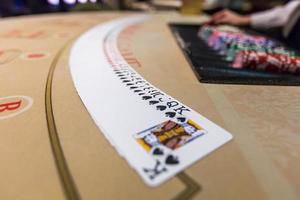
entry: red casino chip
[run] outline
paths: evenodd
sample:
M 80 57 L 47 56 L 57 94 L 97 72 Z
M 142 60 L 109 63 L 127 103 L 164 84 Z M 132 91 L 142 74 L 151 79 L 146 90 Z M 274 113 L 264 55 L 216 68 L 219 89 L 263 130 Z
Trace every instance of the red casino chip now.
M 242 51 L 237 54 L 233 63 L 233 68 L 248 68 L 263 71 L 278 73 L 287 73 L 300 75 L 300 57 L 293 57 L 285 55 L 279 54 L 270 54 L 262 52 L 248 51 Z

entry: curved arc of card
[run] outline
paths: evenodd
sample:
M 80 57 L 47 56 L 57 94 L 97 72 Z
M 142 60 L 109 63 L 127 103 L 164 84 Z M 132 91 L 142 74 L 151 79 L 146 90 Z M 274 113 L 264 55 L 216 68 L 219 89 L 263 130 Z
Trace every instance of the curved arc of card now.
M 149 83 L 130 66 L 122 56 L 117 47 L 117 38 L 120 32 L 127 27 L 144 21 L 149 17 L 140 15 L 116 20 L 97 26 L 84 34 L 76 41 L 71 51 L 69 62 L 73 81 L 80 97 L 95 122 L 102 131 L 105 136 L 116 149 L 141 176 L 146 183 L 151 186 L 156 186 L 167 180 L 206 155 L 230 140 L 233 137 L 227 132 L 196 112 L 171 97 Z M 160 174 L 157 178 L 153 179 L 146 175 L 144 169 L 155 165 L 156 160 L 151 157 L 135 140 L 133 135 L 155 125 L 171 119 L 163 115 L 168 111 L 174 112 L 174 109 L 167 107 L 164 112 L 157 111 L 156 106 L 149 105 L 150 99 L 142 100 L 140 95 L 134 94 L 132 89 L 120 80 L 120 73 L 132 75 L 152 87 L 156 90 L 163 94 L 159 104 L 167 105 L 168 100 L 176 102 L 190 110 L 184 113 L 176 113 L 176 116 L 185 117 L 200 125 L 207 133 L 198 139 L 183 146 L 179 150 L 174 150 L 174 154 L 180 158 L 180 164 L 175 166 L 168 167 L 165 173 Z

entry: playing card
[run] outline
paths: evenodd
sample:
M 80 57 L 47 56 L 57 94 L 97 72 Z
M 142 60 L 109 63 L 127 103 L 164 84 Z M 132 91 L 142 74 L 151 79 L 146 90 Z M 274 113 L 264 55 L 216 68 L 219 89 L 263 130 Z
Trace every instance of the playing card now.
M 73 80 L 78 93 L 91 116 L 105 136 L 116 149 L 140 175 L 149 186 L 156 186 L 163 182 L 230 140 L 233 136 L 193 110 L 160 90 L 147 81 L 133 69 L 120 53 L 117 44 L 118 35 L 124 28 L 146 20 L 146 16 L 135 16 L 110 22 L 92 29 L 80 37 L 72 48 L 69 62 Z

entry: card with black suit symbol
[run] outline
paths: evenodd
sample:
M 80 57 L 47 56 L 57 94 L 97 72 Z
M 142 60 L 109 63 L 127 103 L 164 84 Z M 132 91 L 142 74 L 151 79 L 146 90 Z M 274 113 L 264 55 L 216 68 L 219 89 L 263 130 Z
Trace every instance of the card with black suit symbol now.
M 146 17 L 134 16 L 127 18 L 113 21 L 94 28 L 81 36 L 73 45 L 70 56 L 70 68 L 74 84 L 83 103 L 103 135 L 107 138 L 117 151 L 141 177 L 149 186 L 156 186 L 166 181 L 189 166 L 232 139 L 232 135 L 187 106 L 163 92 L 146 80 L 131 67 L 122 56 L 118 49 L 117 38 L 120 31 L 129 26 L 143 21 Z

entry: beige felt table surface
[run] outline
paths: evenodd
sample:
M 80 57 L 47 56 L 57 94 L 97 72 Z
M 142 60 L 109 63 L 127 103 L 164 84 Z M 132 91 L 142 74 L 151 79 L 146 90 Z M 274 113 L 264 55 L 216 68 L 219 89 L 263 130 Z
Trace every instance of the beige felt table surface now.
M 129 40 L 131 50 L 142 66 L 133 66 L 144 78 L 162 90 L 200 113 L 232 133 L 234 139 L 159 187 L 151 188 L 145 185 L 137 174 L 106 140 L 89 115 L 76 92 L 71 78 L 68 63 L 70 49 L 75 39 L 93 26 L 117 18 L 135 14 L 136 13 L 102 13 L 55 15 L 46 15 L 30 17 L 20 17 L 0 20 L 0 103 L 4 102 L 1 98 L 13 96 L 27 96 L 33 99 L 33 105 L 24 112 L 9 118 L 4 117 L 17 111 L 0 112 L 0 199 L 52 200 L 67 199 L 197 199 L 248 200 L 270 199 L 287 200 L 300 199 L 300 87 L 256 86 L 203 84 L 198 81 L 167 26 L 168 22 L 201 22 L 208 18 L 203 16 L 195 17 L 183 17 L 175 13 L 151 13 L 151 19 L 141 24 Z M 61 145 L 67 167 L 63 173 L 59 172 L 51 146 L 53 142 L 49 136 L 54 133 L 58 135 L 57 140 Z M 29 59 L 25 56 L 35 53 L 43 53 L 45 57 Z M 67 182 L 62 182 L 62 176 L 67 172 Z

